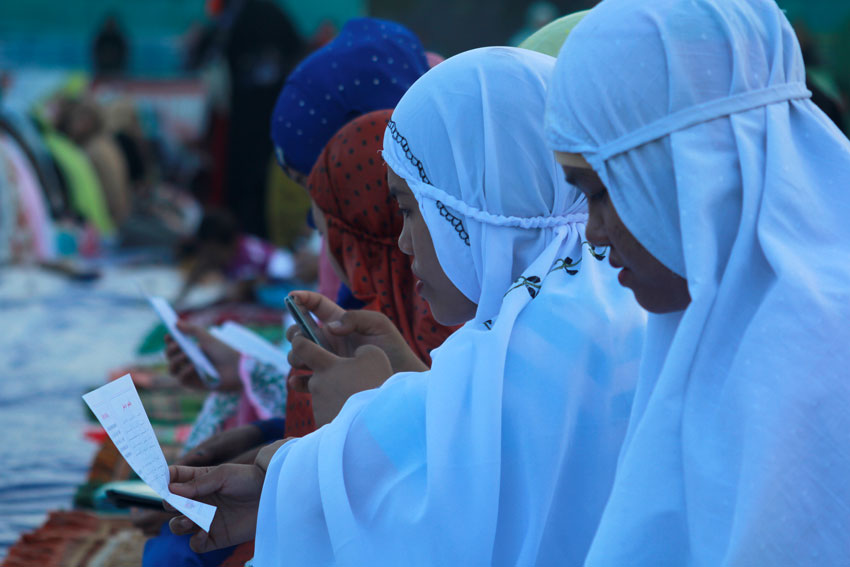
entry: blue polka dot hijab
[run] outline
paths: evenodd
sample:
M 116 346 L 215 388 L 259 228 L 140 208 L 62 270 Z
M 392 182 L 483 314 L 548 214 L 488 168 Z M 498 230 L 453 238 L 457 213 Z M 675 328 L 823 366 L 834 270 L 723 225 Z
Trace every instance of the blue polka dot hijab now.
M 302 61 L 289 76 L 276 103 L 271 122 L 271 134 L 278 163 L 283 167 L 290 167 L 304 174 L 308 174 L 325 145 L 339 129 L 351 120 L 365 113 L 380 109 L 393 108 L 413 82 L 429 69 L 423 46 L 415 34 L 400 24 L 373 18 L 357 18 L 348 21 L 334 40 Z

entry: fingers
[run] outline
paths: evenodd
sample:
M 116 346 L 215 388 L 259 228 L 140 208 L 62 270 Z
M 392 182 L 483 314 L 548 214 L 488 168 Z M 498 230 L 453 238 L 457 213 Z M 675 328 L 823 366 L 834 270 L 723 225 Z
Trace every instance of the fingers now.
M 300 327 L 296 324 L 291 326 L 287 328 L 285 336 L 287 341 L 291 343 L 294 338 L 300 333 Z
M 166 351 L 165 349 L 166 355 L 170 358 L 176 356 L 182 353 L 182 349 L 180 347 L 171 335 L 166 335 L 165 337 Z
M 278 449 L 292 438 L 286 438 L 270 444 L 260 450 L 256 455 L 254 462 L 265 474 L 271 461 Z
M 177 495 L 192 499 L 202 498 L 218 492 L 221 488 L 227 476 L 227 470 L 217 467 L 201 467 L 173 466 L 169 468 L 171 476 L 171 482 L 168 487 L 171 492 Z
M 308 384 L 312 375 L 304 373 L 292 373 L 288 379 L 288 385 L 293 390 L 302 393 L 309 393 L 309 388 Z
M 169 362 L 169 369 L 172 370 L 172 368 L 180 365 L 189 360 L 182 349 L 170 335 L 166 335 L 165 339 L 166 347 L 165 352 L 167 359 Z
M 342 336 L 350 334 L 355 332 L 364 335 L 378 335 L 390 333 L 394 331 L 394 325 L 386 316 L 379 312 L 363 310 L 355 310 L 353 311 L 347 311 L 340 317 L 338 321 L 329 322 L 326 326 L 327 330 L 333 335 Z
M 302 335 L 296 335 L 292 342 L 292 350 L 291 354 L 295 361 L 299 362 L 304 366 L 314 371 L 322 371 L 327 369 L 334 365 L 338 361 L 339 357 L 319 346 Z
M 194 365 L 176 342 L 170 336 L 166 336 L 166 355 L 168 362 L 168 369 L 170 374 L 183 384 L 190 387 L 203 387 L 203 383 L 198 375 Z
M 363 345 L 357 348 L 355 352 L 355 358 L 361 358 L 385 361 L 389 364 L 386 354 L 382 349 L 374 345 L 366 344 L 368 345 Z
M 180 367 L 178 371 L 171 374 L 182 384 L 187 387 L 197 389 L 206 389 L 206 386 L 200 377 L 193 363 L 189 362 Z
M 215 545 L 213 539 L 205 532 L 198 530 L 196 534 L 190 540 L 190 548 L 197 553 L 205 553 L 219 549 L 220 546 Z
M 202 447 L 198 447 L 178 459 L 175 464 L 179 466 L 185 466 L 198 467 L 210 465 L 212 464 L 212 453 Z
M 168 369 L 170 374 L 174 376 L 178 376 L 187 365 L 189 363 L 189 359 L 180 350 L 179 354 L 172 355 L 168 355 Z
M 176 325 L 179 330 L 186 335 L 198 338 L 206 333 L 209 334 L 203 327 L 193 324 L 181 319 L 177 321 Z
M 289 294 L 297 300 L 303 308 L 311 312 L 323 323 L 339 319 L 346 311 L 331 300 L 319 293 L 307 291 L 295 291 Z
M 185 466 L 173 465 L 169 467 L 170 483 L 184 483 L 192 480 L 197 477 L 206 474 L 211 471 L 215 467 L 191 467 Z
M 195 524 L 185 516 L 180 515 L 173 518 L 169 521 L 169 529 L 176 535 L 184 535 L 194 533 L 200 530 L 200 527 Z

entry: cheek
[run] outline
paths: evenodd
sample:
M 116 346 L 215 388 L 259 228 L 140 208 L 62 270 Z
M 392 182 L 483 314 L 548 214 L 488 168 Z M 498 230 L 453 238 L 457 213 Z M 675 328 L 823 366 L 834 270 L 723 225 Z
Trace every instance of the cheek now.
M 408 217 L 408 221 L 411 246 L 413 250 L 413 254 L 417 259 L 419 264 L 423 264 L 424 268 L 426 263 L 430 269 L 436 261 L 436 255 L 430 233 L 424 220 L 420 214 L 413 213 Z
M 603 225 L 606 236 L 610 241 L 611 245 L 623 254 L 630 253 L 634 254 L 638 250 L 643 250 L 643 248 L 623 223 L 610 201 L 600 215 L 600 224 Z
M 314 202 L 311 206 L 311 210 L 314 224 L 318 233 L 324 238 L 327 229 L 326 220 L 322 212 Z

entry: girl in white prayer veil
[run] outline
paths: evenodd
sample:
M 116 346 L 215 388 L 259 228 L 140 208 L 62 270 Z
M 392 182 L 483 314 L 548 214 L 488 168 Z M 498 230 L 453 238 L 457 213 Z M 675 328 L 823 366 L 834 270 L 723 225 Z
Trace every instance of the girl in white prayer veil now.
M 568 565 L 582 561 L 609 492 L 617 454 L 628 419 L 645 319 L 628 294 L 607 277 L 604 253 L 584 243 L 585 200 L 567 183 L 543 140 L 543 117 L 547 84 L 555 59 L 518 48 L 485 48 L 458 55 L 435 67 L 412 86 L 397 107 L 385 135 L 383 155 L 408 224 L 424 221 L 440 265 L 433 271 L 419 274 L 425 282 L 437 281 L 440 269 L 474 308 L 467 323 L 434 352 L 431 371 L 393 375 L 382 387 L 352 396 L 334 421 L 311 435 L 286 443 L 272 459 L 265 478 L 256 532 L 256 565 L 318 565 Z M 439 321 L 441 316 L 427 282 L 422 291 Z M 411 254 L 409 237 L 403 233 L 399 245 Z M 423 269 L 418 240 L 414 270 Z M 412 195 L 409 209 L 403 202 L 402 192 Z
M 589 241 L 609 245 L 612 262 L 624 268 L 619 278 L 650 311 L 671 313 L 651 317 L 635 404 L 611 495 L 586 565 L 850 565 L 850 190 L 850 143 L 809 99 L 800 49 L 791 26 L 772 0 L 604 0 L 574 29 L 559 57 L 547 111 L 547 137 L 567 173 L 590 199 Z

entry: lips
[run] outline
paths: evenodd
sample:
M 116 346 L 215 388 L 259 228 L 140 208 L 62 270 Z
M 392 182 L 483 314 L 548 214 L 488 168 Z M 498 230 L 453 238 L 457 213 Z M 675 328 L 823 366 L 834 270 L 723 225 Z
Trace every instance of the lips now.
M 415 290 L 417 294 L 421 294 L 422 289 L 424 286 L 424 282 L 422 277 L 420 277 L 416 270 L 415 266 L 411 266 L 411 271 L 413 275 L 416 280 L 415 286 Z
M 623 263 L 617 257 L 612 248 L 609 252 L 609 263 L 614 269 L 619 269 L 623 267 Z

